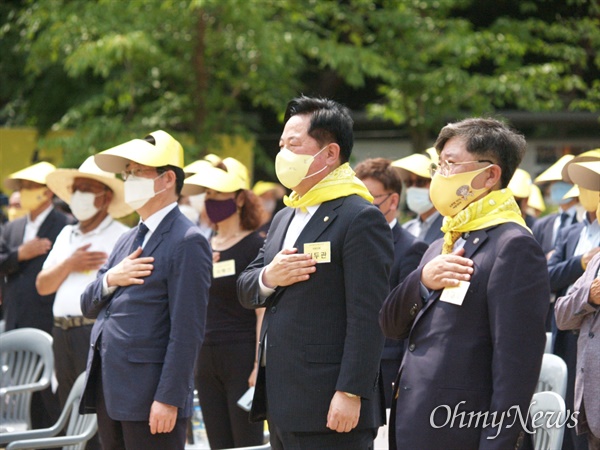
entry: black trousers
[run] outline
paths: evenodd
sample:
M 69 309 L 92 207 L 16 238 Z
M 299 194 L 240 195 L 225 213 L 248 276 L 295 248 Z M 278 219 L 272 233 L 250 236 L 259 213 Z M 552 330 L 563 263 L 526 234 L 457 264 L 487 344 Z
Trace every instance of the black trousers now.
M 174 429 L 169 433 L 163 433 L 151 434 L 148 420 L 142 421 L 116 421 L 110 418 L 107 412 L 104 398 L 101 371 L 98 369 L 96 389 L 96 404 L 98 423 L 98 433 L 103 450 L 151 450 L 156 449 L 181 450 L 185 448 L 187 424 L 189 418 L 178 418 Z
M 196 366 L 196 386 L 198 393 L 208 437 L 212 449 L 221 449 L 259 445 L 263 443 L 264 435 L 264 422 L 254 423 L 249 423 L 249 413 L 237 406 L 237 402 L 248 389 L 248 379 L 253 369 L 255 356 L 255 346 L 253 342 L 244 342 L 227 343 L 216 345 L 203 345 L 200 350 Z
M 271 448 L 274 450 L 372 450 L 374 447 L 374 440 L 378 431 L 377 429 L 354 429 L 347 433 L 339 433 L 334 431 L 319 433 L 297 432 L 284 432 L 269 421 L 270 439 Z

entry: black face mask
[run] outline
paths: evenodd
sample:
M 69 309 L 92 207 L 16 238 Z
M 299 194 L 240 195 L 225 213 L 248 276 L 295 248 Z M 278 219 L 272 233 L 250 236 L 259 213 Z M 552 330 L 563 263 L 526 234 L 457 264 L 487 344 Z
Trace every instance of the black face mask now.
M 215 224 L 221 222 L 226 219 L 232 216 L 237 210 L 237 205 L 235 199 L 217 200 L 209 199 L 205 199 L 205 209 L 209 219 Z

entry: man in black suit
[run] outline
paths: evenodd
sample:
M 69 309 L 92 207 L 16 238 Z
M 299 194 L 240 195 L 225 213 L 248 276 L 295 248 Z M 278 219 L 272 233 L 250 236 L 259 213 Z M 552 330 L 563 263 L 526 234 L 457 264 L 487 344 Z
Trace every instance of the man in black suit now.
M 5 184 L 7 188 L 20 191 L 22 208 L 28 211 L 28 215 L 7 223 L 3 228 L 0 243 L 0 274 L 5 280 L 3 301 L 4 315 L 7 331 L 20 328 L 30 327 L 40 329 L 50 334 L 53 326 L 53 305 L 55 294 L 40 296 L 35 288 L 35 280 L 60 231 L 69 221 L 68 217 L 54 208 L 52 202 L 53 194 L 46 186 L 46 176 L 55 170 L 54 166 L 46 162 L 40 162 L 10 175 Z M 40 393 L 35 393 L 32 398 L 32 428 L 41 428 L 53 425 L 60 411 L 57 398 L 49 388 Z
M 391 161 L 383 158 L 375 158 L 362 161 L 355 168 L 356 176 L 366 185 L 374 199 L 374 203 L 384 215 L 392 231 L 394 243 L 394 261 L 392 265 L 389 282 L 390 290 L 404 280 L 408 274 L 418 267 L 420 261 L 428 246 L 425 242 L 419 240 L 401 227 L 398 223 L 397 217 L 402 185 L 398 170 L 391 166 Z M 392 386 L 398 371 L 404 351 L 404 340 L 386 338 L 381 363 L 382 373 L 386 403 L 386 408 L 390 408 L 392 401 Z
M 261 333 L 258 376 L 251 414 L 251 420 L 268 418 L 272 449 L 325 448 L 329 449 L 360 450 L 371 448 L 378 429 L 385 421 L 384 402 L 380 374 L 380 360 L 384 339 L 377 322 L 378 311 L 389 289 L 389 271 L 393 258 L 393 244 L 390 229 L 380 211 L 371 204 L 372 198 L 364 184 L 357 179 L 348 163 L 353 143 L 352 120 L 347 109 L 333 100 L 299 97 L 288 104 L 276 162 L 276 171 L 279 181 L 294 192 L 283 200 L 289 206 L 275 216 L 264 245 L 259 254 L 238 279 L 238 293 L 241 304 L 249 308 L 266 308 Z

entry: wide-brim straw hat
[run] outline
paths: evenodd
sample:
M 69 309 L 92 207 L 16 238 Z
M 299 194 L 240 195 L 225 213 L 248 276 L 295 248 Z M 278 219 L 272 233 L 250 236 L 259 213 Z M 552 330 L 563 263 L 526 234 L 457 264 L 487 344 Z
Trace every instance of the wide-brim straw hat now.
M 581 162 L 570 165 L 568 169 L 570 178 L 581 187 L 593 191 L 600 191 L 600 161 L 590 161 L 588 162 Z
M 410 172 L 424 178 L 431 178 L 430 168 L 431 170 L 432 160 L 427 156 L 422 154 L 416 153 L 403 158 L 396 160 L 391 163 L 391 166 L 395 167 L 404 171 Z M 406 173 L 401 175 L 406 176 Z
M 575 184 L 571 179 L 568 169 L 570 165 L 577 163 L 583 162 L 596 161 L 600 160 L 600 148 L 585 152 L 575 157 L 566 163 L 561 172 L 562 180 L 568 183 Z
M 133 209 L 124 202 L 124 183 L 113 174 L 102 170 L 97 166 L 94 160 L 94 156 L 90 156 L 81 165 L 78 169 L 57 169 L 46 177 L 46 181 L 48 188 L 57 196 L 68 204 L 70 204 L 72 194 L 71 189 L 75 178 L 85 178 L 95 180 L 107 186 L 112 190 L 113 194 L 112 200 L 108 208 L 108 213 L 114 218 L 120 218 L 132 213 Z
M 160 167 L 170 165 L 184 169 L 184 157 L 183 148 L 180 143 L 165 131 L 159 130 L 149 134 L 155 141 L 155 145 L 143 139 L 134 139 L 99 153 L 95 155 L 95 161 L 99 168 L 105 171 L 113 173 L 119 173 L 126 169 L 127 164 L 132 161 L 139 164 L 151 167 Z
M 508 187 L 512 192 L 515 197 L 520 198 L 529 198 L 531 191 L 532 180 L 529 173 L 523 169 L 517 168 L 515 172 L 508 185 Z
M 527 205 L 532 208 L 536 209 L 537 211 L 544 212 L 546 209 L 546 207 L 542 192 L 538 186 L 532 183 L 531 188 L 531 192 L 528 198 Z
M 536 183 L 540 183 L 556 181 L 563 181 L 562 172 L 563 167 L 574 158 L 574 155 L 568 154 L 563 156 L 544 171 L 537 176 L 534 181 Z
M 46 185 L 46 176 L 56 170 L 55 166 L 47 162 L 40 162 L 13 173 L 8 176 L 4 183 L 7 188 L 13 190 L 19 190 L 21 181 L 25 180 L 37 183 L 41 185 Z
M 243 164 L 233 158 L 226 158 L 221 161 L 226 167 L 227 171 L 211 165 L 202 164 L 198 166 L 198 172 L 188 178 L 185 179 L 182 191 L 182 195 L 195 195 L 203 193 L 207 189 L 211 189 L 220 192 L 234 192 L 244 189 L 248 189 L 247 170 Z

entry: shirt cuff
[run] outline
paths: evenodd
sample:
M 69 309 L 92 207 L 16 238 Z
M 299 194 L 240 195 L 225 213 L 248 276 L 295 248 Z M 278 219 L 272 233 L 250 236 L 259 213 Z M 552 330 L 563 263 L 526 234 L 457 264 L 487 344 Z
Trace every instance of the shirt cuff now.
M 117 287 L 117 286 L 108 287 L 107 281 L 107 277 L 108 273 L 107 273 L 103 276 L 102 281 L 102 293 L 103 297 L 105 297 L 109 295 L 111 295 L 116 291 Z
M 270 296 L 275 293 L 275 289 L 267 287 L 263 282 L 262 277 L 263 279 L 263 274 L 266 269 L 266 267 L 264 267 L 260 272 L 258 280 L 259 282 L 259 294 L 261 298 L 266 298 Z
M 421 281 L 420 284 L 420 294 L 424 302 L 427 302 L 427 300 L 430 294 L 430 292 Z

